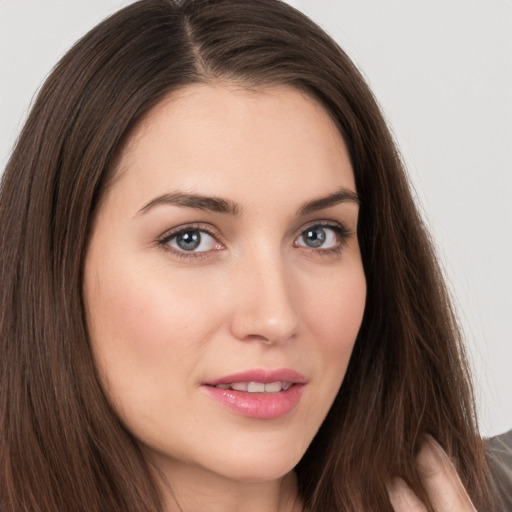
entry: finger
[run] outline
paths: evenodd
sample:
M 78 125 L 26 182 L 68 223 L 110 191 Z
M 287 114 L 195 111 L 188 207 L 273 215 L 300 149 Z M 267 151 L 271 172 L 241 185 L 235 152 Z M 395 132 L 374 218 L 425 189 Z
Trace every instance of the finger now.
M 388 486 L 388 492 L 391 504 L 395 512 L 427 512 L 427 509 L 412 490 L 406 483 L 405 481 L 400 478 L 395 478 Z
M 436 512 L 477 512 L 469 497 L 459 477 L 455 468 L 442 448 L 434 439 L 429 436 L 427 440 L 421 448 L 417 458 L 418 470 L 422 479 L 426 491 Z

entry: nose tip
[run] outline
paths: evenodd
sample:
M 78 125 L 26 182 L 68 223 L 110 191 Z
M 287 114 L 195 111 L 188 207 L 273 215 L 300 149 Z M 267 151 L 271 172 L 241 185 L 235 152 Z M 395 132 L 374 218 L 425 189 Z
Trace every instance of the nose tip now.
M 232 322 L 232 332 L 237 339 L 248 341 L 258 341 L 266 345 L 273 345 L 281 343 L 293 338 L 297 331 L 298 323 L 298 317 L 293 302 L 289 283 L 284 271 L 274 264 L 272 269 L 268 267 L 262 272 L 255 272 L 253 268 L 250 275 L 246 275 L 237 295 L 234 315 Z

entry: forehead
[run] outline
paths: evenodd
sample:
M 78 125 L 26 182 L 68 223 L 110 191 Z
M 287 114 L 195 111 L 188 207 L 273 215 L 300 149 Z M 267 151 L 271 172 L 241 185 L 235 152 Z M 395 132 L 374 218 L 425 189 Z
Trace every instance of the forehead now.
M 345 144 L 334 122 L 322 106 L 308 95 L 292 87 L 278 87 L 254 90 L 224 84 L 220 85 L 195 84 L 173 93 L 157 105 L 136 128 L 122 154 L 118 169 L 118 183 L 130 180 L 132 192 L 151 194 L 162 188 L 198 191 L 223 196 L 237 194 L 249 199 L 258 195 L 264 185 L 263 193 L 289 194 L 294 191 L 303 196 L 297 200 L 307 200 L 312 195 L 332 192 L 340 186 L 355 190 L 352 168 Z

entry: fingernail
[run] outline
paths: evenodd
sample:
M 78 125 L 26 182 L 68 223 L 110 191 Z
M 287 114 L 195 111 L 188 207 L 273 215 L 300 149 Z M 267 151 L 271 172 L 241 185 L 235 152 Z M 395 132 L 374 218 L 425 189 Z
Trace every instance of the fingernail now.
M 387 485 L 390 501 L 394 509 L 398 512 L 416 510 L 424 510 L 424 506 L 416 495 L 403 479 L 395 477 Z
M 388 492 L 396 492 L 400 490 L 401 489 L 403 489 L 406 484 L 405 483 L 401 478 L 397 477 L 393 477 L 386 485 Z

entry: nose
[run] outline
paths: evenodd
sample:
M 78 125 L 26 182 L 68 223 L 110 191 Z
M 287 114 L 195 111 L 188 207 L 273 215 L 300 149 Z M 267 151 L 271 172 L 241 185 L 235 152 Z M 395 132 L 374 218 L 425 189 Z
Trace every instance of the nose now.
M 239 277 L 234 284 L 234 311 L 232 321 L 232 333 L 236 338 L 246 341 L 258 341 L 267 345 L 274 345 L 287 341 L 296 335 L 298 327 L 298 315 L 292 299 L 291 279 L 285 265 L 278 256 L 259 259 L 255 258 L 240 267 L 239 271 Z

